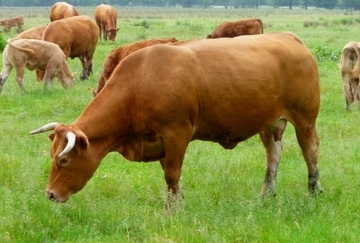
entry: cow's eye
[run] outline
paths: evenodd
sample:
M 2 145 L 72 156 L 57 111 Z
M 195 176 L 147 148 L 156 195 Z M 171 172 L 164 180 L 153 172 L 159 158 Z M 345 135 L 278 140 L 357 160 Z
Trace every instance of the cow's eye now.
M 59 158 L 58 163 L 59 166 L 67 166 L 65 165 L 69 162 L 69 158 L 64 156 L 64 157 Z

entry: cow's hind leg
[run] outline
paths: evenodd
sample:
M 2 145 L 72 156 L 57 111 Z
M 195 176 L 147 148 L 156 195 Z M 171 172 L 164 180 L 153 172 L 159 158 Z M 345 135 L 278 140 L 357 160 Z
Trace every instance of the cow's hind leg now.
M 25 90 L 23 82 L 24 72 L 24 67 L 19 67 L 14 69 L 16 69 L 16 79 L 19 87 L 21 91 L 22 92 L 23 92 L 24 94 Z
M 265 148 L 266 156 L 266 171 L 262 189 L 261 196 L 268 196 L 266 195 L 275 196 L 276 194 L 276 178 L 278 166 L 280 162 L 282 150 L 282 145 L 281 138 L 282 140 L 282 135 L 286 127 L 287 122 L 285 119 L 281 119 L 272 124 L 266 129 L 259 134 L 262 142 Z
M 8 65 L 4 64 L 4 66 L 0 76 L 0 94 L 2 91 L 3 86 L 9 75 L 10 74 L 13 67 L 10 65 Z
M 297 138 L 299 144 L 302 150 L 302 153 L 307 165 L 308 169 L 308 190 L 310 194 L 319 193 L 323 192 L 320 185 L 319 175 L 318 162 L 318 155 L 319 139 L 317 135 L 315 123 L 300 123 L 302 124 L 297 123 L 295 126 Z

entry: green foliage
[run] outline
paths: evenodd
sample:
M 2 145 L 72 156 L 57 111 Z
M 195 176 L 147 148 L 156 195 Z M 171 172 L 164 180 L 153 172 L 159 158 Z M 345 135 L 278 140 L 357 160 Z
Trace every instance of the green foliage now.
M 137 8 L 118 8 L 119 14 L 118 24 L 120 28 L 115 43 L 99 41 L 93 66 L 94 74 L 86 81 L 77 81 L 71 89 L 65 91 L 57 81 L 54 88 L 43 93 L 42 84 L 35 83 L 35 72 L 26 70 L 24 84 L 27 92 L 21 95 L 13 70 L 0 95 L 0 136 L 3 140 L 0 144 L 0 242 L 145 242 L 150 243 L 173 242 L 203 242 L 214 243 L 237 242 L 316 242 L 320 243 L 337 242 L 360 242 L 358 227 L 360 222 L 359 205 L 360 172 L 359 159 L 360 129 L 359 125 L 360 107 L 353 104 L 351 112 L 346 111 L 339 68 L 330 57 L 339 54 L 345 44 L 353 38 L 359 27 L 355 23 L 347 26 L 333 20 L 344 18 L 344 11 L 308 11 L 280 9 L 259 10 L 229 9 Z M 214 143 L 197 141 L 190 143 L 185 156 L 181 181 L 184 197 L 182 204 L 175 211 L 165 212 L 163 207 L 166 194 L 162 169 L 159 163 L 131 163 L 114 152 L 106 156 L 94 175 L 83 190 L 74 195 L 64 204 L 56 204 L 46 199 L 44 194 L 51 165 L 49 154 L 50 142 L 48 138 L 49 133 L 30 136 L 28 132 L 48 122 L 56 121 L 68 124 L 74 121 L 93 98 L 88 88 L 96 87 L 106 55 L 116 47 L 136 41 L 141 37 L 175 37 L 179 40 L 203 38 L 222 22 L 260 15 L 265 27 L 265 33 L 280 31 L 292 31 L 300 37 L 313 53 L 320 56 L 322 60 L 318 63 L 320 75 L 321 105 L 317 126 L 320 139 L 319 162 L 321 181 L 325 193 L 316 197 L 307 196 L 307 169 L 299 148 L 293 126 L 289 123 L 283 137 L 283 154 L 277 178 L 277 197 L 260 199 L 259 195 L 264 176 L 265 152 L 259 138 L 255 136 L 229 151 Z M 22 9 L 26 28 L 48 23 L 48 11 L 43 8 Z M 332 23 L 311 28 L 303 28 L 304 20 Z M 76 59 L 67 59 L 72 71 L 81 71 L 80 61 Z M 19 10 L 0 9 L 1 16 L 19 14 Z M 78 8 L 82 14 L 93 16 L 93 8 Z M 15 37 L 17 33 L 13 32 L 3 34 L 4 39 Z M 149 29 L 137 24 L 143 19 L 149 23 Z
M 0 51 L 3 51 L 7 43 L 3 36 L 1 34 L 0 36 Z
M 341 51 L 339 50 L 330 50 L 328 46 L 318 46 L 314 54 L 317 60 L 320 61 L 339 61 L 341 56 Z

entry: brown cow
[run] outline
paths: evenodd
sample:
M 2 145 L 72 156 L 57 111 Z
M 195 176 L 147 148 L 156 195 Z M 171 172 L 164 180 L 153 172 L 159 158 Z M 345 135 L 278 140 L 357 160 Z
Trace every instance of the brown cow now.
M 48 42 L 32 39 L 14 39 L 8 41 L 3 53 L 3 68 L 0 79 L 0 92 L 1 92 L 3 85 L 11 72 L 12 68 L 15 68 L 16 72 L 16 79 L 21 91 L 25 91 L 23 83 L 23 79 L 25 67 L 30 70 L 38 69 L 44 72 L 44 90 L 49 82 L 50 82 L 53 87 L 53 80 L 55 76 L 59 79 L 63 87 L 66 88 L 70 87 L 74 82 L 73 78 L 68 65 L 64 54 L 58 45 Z
M 341 74 L 343 82 L 343 86 L 344 94 L 346 101 L 346 109 L 350 111 L 350 104 L 353 103 L 358 104 L 360 97 L 359 76 L 360 78 L 360 54 L 359 56 L 360 48 L 360 42 L 349 41 L 343 48 L 340 63 Z
M 90 103 L 76 120 L 69 125 L 52 123 L 31 132 L 34 134 L 54 129 L 54 133 L 49 136 L 52 141 L 51 152 L 52 164 L 47 191 L 47 197 L 54 201 L 66 202 L 70 195 L 81 190 L 97 169 L 101 161 L 109 152 L 116 151 L 130 161 L 160 161 L 169 191 L 168 203 L 177 198 L 184 156 L 189 143 L 194 140 L 200 140 L 216 142 L 226 149 L 232 149 L 240 142 L 259 134 L 265 148 L 267 160 L 265 178 L 262 190 L 263 195 L 275 195 L 275 182 L 282 149 L 282 136 L 288 121 L 294 125 L 297 139 L 308 168 L 308 190 L 310 194 L 322 192 L 319 179 L 318 160 L 318 149 L 319 141 L 316 130 L 316 121 L 320 105 L 319 75 L 316 61 L 309 50 L 296 37 L 289 34 L 274 33 L 263 35 L 255 35 L 233 38 L 180 42 L 169 45 L 154 45 L 135 52 L 124 59 L 116 68 L 104 88 Z
M 62 19 L 75 16 L 79 16 L 78 12 L 77 11 L 74 6 L 69 4 L 66 2 L 57 2 L 51 7 L 50 12 L 50 20 L 51 22 L 54 21 L 61 19 Z
M 109 5 L 101 4 L 95 8 L 95 19 L 99 29 L 99 35 L 100 39 L 103 35 L 103 39 L 105 40 L 109 39 L 111 41 L 115 41 L 115 38 L 119 28 L 116 28 L 117 20 L 117 12 L 115 8 Z
M 4 26 L 7 30 L 9 32 L 10 32 L 12 27 L 15 26 L 19 27 L 18 28 L 18 32 L 22 32 L 22 25 L 24 24 L 23 19 L 22 17 L 14 17 L 16 18 L 11 18 L 0 21 L 0 26 Z
M 122 60 L 127 56 L 136 51 L 145 47 L 157 44 L 161 44 L 174 43 L 178 41 L 174 38 L 155 38 L 151 39 L 145 40 L 140 41 L 113 49 L 107 56 L 104 62 L 103 67 L 102 73 L 101 73 L 97 88 L 92 92 L 95 97 L 101 90 L 104 86 L 107 80 L 109 79 L 115 68 L 120 62 Z
M 69 18 L 62 19 L 49 23 L 45 29 L 41 40 L 52 42 L 60 46 L 60 47 L 67 57 L 73 58 L 78 57 L 81 61 L 83 70 L 80 76 L 81 80 L 87 79 L 90 74 L 92 74 L 92 62 L 94 53 L 98 42 L 99 30 L 95 22 L 88 17 L 84 15 L 82 16 L 76 16 Z
M 214 30 L 212 34 L 208 35 L 207 34 L 207 38 L 213 38 L 230 37 L 234 37 L 244 35 L 248 35 L 263 34 L 263 24 L 261 19 L 245 19 L 247 20 L 243 20 L 232 22 L 225 22 L 221 24 Z

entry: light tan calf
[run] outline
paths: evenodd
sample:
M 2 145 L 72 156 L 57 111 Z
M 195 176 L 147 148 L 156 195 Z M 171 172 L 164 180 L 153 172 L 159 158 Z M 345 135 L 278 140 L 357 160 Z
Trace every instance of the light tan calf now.
M 359 75 L 360 65 L 360 60 L 359 56 L 360 42 L 349 41 L 344 47 L 342 51 L 342 54 L 339 67 L 340 66 L 343 83 L 344 94 L 346 101 L 346 109 L 350 111 L 350 104 L 352 103 L 357 104 L 360 99 Z
M 58 45 L 44 41 L 32 39 L 15 39 L 13 40 L 8 40 L 8 43 L 5 48 L 3 54 L 3 69 L 0 78 L 0 93 L 5 82 L 14 67 L 16 71 L 16 79 L 21 91 L 24 93 L 25 89 L 23 84 L 23 80 L 25 67 L 30 70 L 38 69 L 44 72 L 44 90 L 49 82 L 53 85 L 53 80 L 56 76 L 59 80 L 64 88 L 70 87 L 74 82 L 74 80 L 71 73 L 64 54 Z

